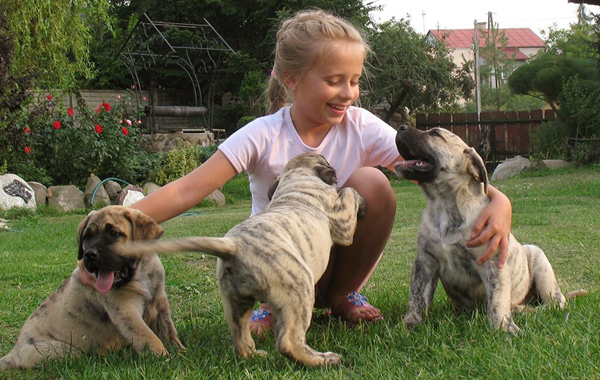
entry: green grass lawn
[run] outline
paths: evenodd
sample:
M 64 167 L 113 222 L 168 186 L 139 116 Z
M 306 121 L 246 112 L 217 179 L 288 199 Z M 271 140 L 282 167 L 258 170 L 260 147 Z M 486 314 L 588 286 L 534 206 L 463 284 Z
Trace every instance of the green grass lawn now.
M 395 227 L 380 265 L 364 291 L 371 302 L 382 310 L 386 320 L 374 325 L 362 325 L 352 328 L 320 311 L 316 312 L 307 336 L 308 342 L 314 349 L 337 352 L 343 356 L 342 366 L 309 370 L 291 362 L 278 353 L 272 336 L 257 339 L 257 347 L 268 351 L 268 356 L 245 360 L 237 359 L 233 353 L 215 279 L 215 258 L 191 252 L 162 258 L 167 273 L 166 284 L 175 325 L 188 350 L 184 353 L 173 351 L 167 359 L 141 355 L 127 349 L 102 357 L 92 355 L 51 362 L 32 370 L 11 370 L 0 373 L 0 378 L 29 379 L 313 379 L 409 379 L 414 378 L 467 379 L 567 379 L 600 378 L 600 206 L 600 167 L 596 167 L 539 172 L 492 184 L 511 197 L 514 209 L 513 232 L 519 241 L 539 245 L 548 255 L 564 292 L 583 288 L 589 290 L 589 295 L 571 301 L 565 310 L 542 308 L 514 317 L 524 333 L 515 337 L 488 329 L 485 311 L 459 312 L 453 310 L 439 286 L 428 319 L 417 329 L 409 331 L 399 325 L 406 310 L 410 270 L 414 259 L 418 224 L 426 202 L 419 188 L 407 182 L 394 182 L 398 205 Z M 84 214 L 60 215 L 43 213 L 36 216 L 20 216 L 9 222 L 16 232 L 0 231 L 0 357 L 11 349 L 26 318 L 74 269 L 77 254 L 76 229 Z M 203 207 L 164 223 L 165 238 L 190 235 L 220 236 L 249 215 L 250 201 L 239 199 L 223 207 Z

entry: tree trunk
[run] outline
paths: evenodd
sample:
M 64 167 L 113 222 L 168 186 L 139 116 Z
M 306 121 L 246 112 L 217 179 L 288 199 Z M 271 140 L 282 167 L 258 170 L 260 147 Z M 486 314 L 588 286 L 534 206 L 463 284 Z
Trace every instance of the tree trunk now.
M 391 102 L 390 103 L 390 108 L 386 113 L 384 117 L 384 121 L 389 124 L 390 124 L 393 115 L 399 107 L 400 107 L 406 96 L 407 92 L 408 91 L 404 90 L 400 94 L 396 99 L 395 101 Z

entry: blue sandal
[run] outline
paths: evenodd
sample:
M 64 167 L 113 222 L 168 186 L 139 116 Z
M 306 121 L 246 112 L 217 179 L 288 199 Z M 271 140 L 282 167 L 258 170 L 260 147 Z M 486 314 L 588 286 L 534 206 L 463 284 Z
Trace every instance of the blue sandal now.
M 251 316 L 250 321 L 250 329 L 252 333 L 259 335 L 263 334 L 273 329 L 274 317 L 269 306 L 265 304 L 261 304 L 258 308 L 254 310 Z

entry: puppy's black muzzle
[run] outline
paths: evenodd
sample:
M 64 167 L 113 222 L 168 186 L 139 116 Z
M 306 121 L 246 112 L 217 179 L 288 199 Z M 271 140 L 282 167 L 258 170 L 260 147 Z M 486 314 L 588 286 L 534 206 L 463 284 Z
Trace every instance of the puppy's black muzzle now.
M 115 272 L 115 282 L 114 287 L 117 288 L 124 285 L 131 280 L 135 272 L 137 261 L 133 259 L 126 258 L 115 253 L 108 248 L 114 242 L 101 236 L 92 238 L 84 242 L 83 259 L 83 263 L 86 270 L 98 276 L 99 272 Z
M 425 144 L 426 139 L 431 138 L 428 132 L 409 127 L 405 125 L 401 125 L 398 129 L 395 141 L 398 151 L 405 161 L 395 167 L 395 172 L 404 179 L 415 180 L 421 183 L 427 182 L 433 180 L 437 174 L 437 168 L 435 156 L 435 152 L 432 152 L 428 144 Z

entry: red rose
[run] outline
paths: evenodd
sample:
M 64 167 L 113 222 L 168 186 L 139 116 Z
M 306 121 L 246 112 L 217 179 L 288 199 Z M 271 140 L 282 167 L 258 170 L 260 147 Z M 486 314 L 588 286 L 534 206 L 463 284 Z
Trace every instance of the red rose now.
M 27 126 L 25 126 L 24 131 L 25 134 L 29 134 L 30 132 L 30 128 Z
M 24 152 L 27 154 L 29 154 L 31 152 L 31 148 L 29 146 L 25 146 L 24 148 Z
M 102 125 L 98 124 L 95 127 L 95 132 L 99 134 L 103 132 L 103 128 Z
M 104 111 L 108 112 L 112 110 L 112 109 L 111 105 L 107 102 L 104 102 L 98 106 L 96 110 L 96 113 L 98 113 L 102 111 Z
M 58 120 L 53 122 L 53 127 L 56 131 L 57 130 L 61 129 L 62 126 L 60 120 L 59 122 Z
M 46 97 L 48 101 L 52 101 L 52 96 L 51 95 L 47 95 L 47 97 Z
M 125 134 L 125 136 L 129 135 L 129 132 L 127 128 L 126 127 L 122 127 L 121 130 L 124 136 Z
M 74 110 L 72 108 L 68 108 L 68 111 L 67 112 L 70 117 L 73 117 L 74 115 Z

